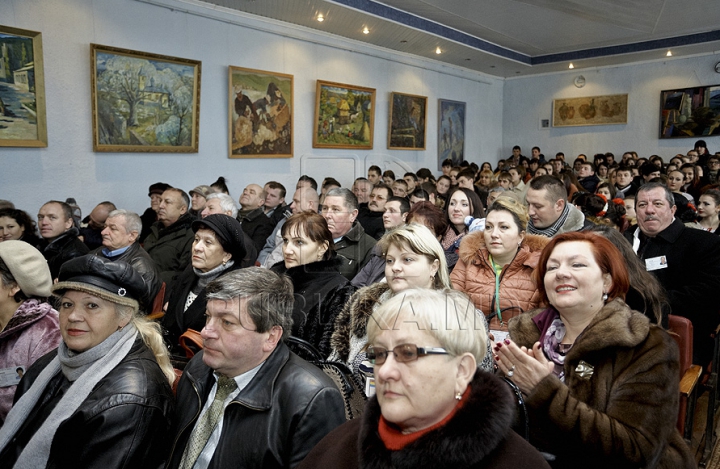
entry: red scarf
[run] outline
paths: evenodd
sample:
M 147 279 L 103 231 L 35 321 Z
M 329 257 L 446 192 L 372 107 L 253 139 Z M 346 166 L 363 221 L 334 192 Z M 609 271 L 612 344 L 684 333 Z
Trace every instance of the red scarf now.
M 470 385 L 468 385 L 461 399 L 447 416 L 439 422 L 427 428 L 408 434 L 403 434 L 397 426 L 385 420 L 383 416 L 380 417 L 378 427 L 379 435 L 386 448 L 392 451 L 397 451 L 402 449 L 409 444 L 417 440 L 426 434 L 444 425 L 451 420 L 457 411 L 463 406 L 470 394 Z

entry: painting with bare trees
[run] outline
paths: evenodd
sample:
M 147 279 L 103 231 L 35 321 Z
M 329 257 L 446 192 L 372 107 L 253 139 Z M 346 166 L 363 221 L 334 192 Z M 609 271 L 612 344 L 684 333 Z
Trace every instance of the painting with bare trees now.
M 177 58 L 92 44 L 92 67 L 93 151 L 115 152 L 198 152 L 199 105 L 201 61 Z

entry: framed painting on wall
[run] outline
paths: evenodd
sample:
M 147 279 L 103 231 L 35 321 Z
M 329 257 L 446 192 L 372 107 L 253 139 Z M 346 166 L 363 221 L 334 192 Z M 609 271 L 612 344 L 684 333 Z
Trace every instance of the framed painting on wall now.
M 230 66 L 229 71 L 229 158 L 276 158 L 293 157 L 293 76 L 289 75 Z
M 314 128 L 313 143 L 313 148 L 368 149 L 373 149 L 373 139 L 375 96 L 375 89 L 318 80 L 316 91 L 315 124 Z
M 681 138 L 696 138 L 702 136 L 713 136 L 720 135 L 720 84 L 707 86 L 672 90 L 665 90 L 661 92 L 660 139 Z
M 553 127 L 580 126 L 600 125 L 627 124 L 628 94 L 612 95 L 595 96 L 576 98 L 566 98 L 553 100 Z
M 41 33 L 0 25 L 0 147 L 47 147 L 47 135 L 42 43 Z
M 458 166 L 464 159 L 464 143 L 466 103 L 448 100 L 438 99 L 438 170 L 442 170 L 442 162 L 449 157 L 453 161 L 453 166 Z
M 198 152 L 201 61 L 172 57 L 99 45 L 91 43 L 91 65 L 93 150 L 99 152 L 166 152 L 185 153 Z
M 390 108 L 388 138 L 388 149 L 421 150 L 425 149 L 427 97 L 400 93 L 396 92 L 392 92 L 390 96 Z

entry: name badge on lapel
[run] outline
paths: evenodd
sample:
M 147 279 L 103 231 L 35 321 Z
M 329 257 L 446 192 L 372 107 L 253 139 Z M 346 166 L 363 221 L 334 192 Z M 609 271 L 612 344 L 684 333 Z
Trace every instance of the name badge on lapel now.
M 668 264 L 666 256 L 657 256 L 659 257 L 649 258 L 645 260 L 646 268 L 647 271 L 651 271 L 668 268 Z
M 582 360 L 581 360 L 575 370 L 576 373 L 579 378 L 585 380 L 590 380 L 594 372 L 594 367 Z

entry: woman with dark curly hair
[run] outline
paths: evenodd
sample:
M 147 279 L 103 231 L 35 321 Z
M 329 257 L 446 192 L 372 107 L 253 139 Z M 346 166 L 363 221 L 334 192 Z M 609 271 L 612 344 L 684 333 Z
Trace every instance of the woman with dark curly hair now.
M 23 240 L 36 248 L 40 240 L 36 233 L 36 224 L 26 212 L 12 208 L 0 209 L 0 242 L 10 240 Z

